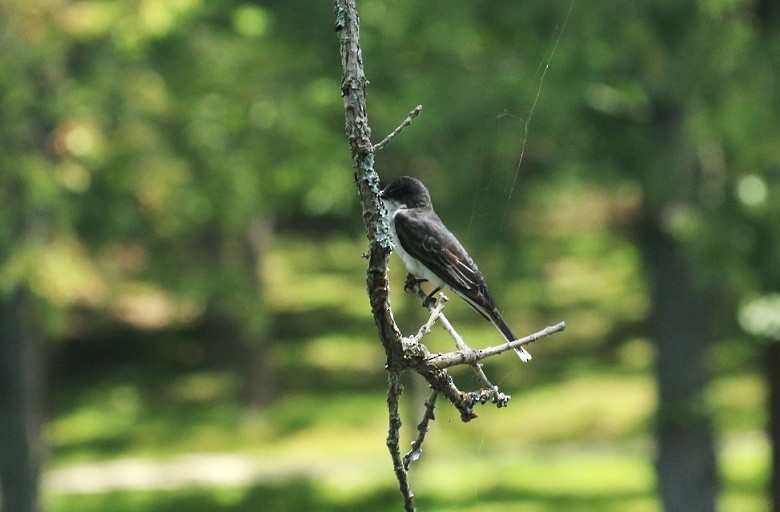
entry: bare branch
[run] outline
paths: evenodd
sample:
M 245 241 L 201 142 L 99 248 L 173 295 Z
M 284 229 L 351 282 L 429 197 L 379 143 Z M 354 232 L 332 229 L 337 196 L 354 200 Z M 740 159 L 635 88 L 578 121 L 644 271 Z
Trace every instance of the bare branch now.
M 482 360 L 502 353 L 509 350 L 532 343 L 550 335 L 565 330 L 565 322 L 560 322 L 559 324 L 547 327 L 542 330 L 528 336 L 503 344 L 482 349 L 469 349 L 431 356 L 426 363 L 435 368 L 444 369 L 459 365 L 468 364 L 474 364 Z
M 401 456 L 400 447 L 400 431 L 402 424 L 399 411 L 399 400 L 400 396 L 403 392 L 403 387 L 400 381 L 400 373 L 392 371 L 388 373 L 388 386 L 387 399 L 389 414 L 389 424 L 387 441 L 387 445 L 391 455 L 393 466 L 404 500 L 404 508 L 406 512 L 415 512 L 414 495 L 409 484 L 407 471 L 408 465 Z
M 479 362 L 470 364 L 477 378 L 483 384 L 484 388 L 493 394 L 488 398 L 499 407 L 506 406 L 511 397 L 499 391 L 497 386 L 494 386 L 489 380 L 487 376 L 484 372 L 483 365 Z M 472 350 L 466 343 L 444 315 L 440 313 L 439 321 L 442 326 L 450 335 L 455 341 L 456 345 L 460 351 L 467 350 Z
M 343 77 L 341 85 L 342 97 L 345 109 L 345 128 L 353 161 L 354 179 L 359 193 L 365 230 L 369 240 L 367 284 L 372 311 L 387 357 L 387 368 L 402 370 L 405 366 L 400 332 L 394 320 L 389 302 L 389 285 L 387 277 L 388 259 L 392 245 L 388 224 L 383 214 L 384 208 L 378 196 L 379 188 L 379 178 L 374 168 L 374 155 L 372 151 L 365 98 L 368 81 L 365 75 L 362 60 L 362 53 L 359 43 L 359 19 L 354 0 L 335 0 L 336 27 L 339 37 Z
M 422 326 L 415 339 L 416 342 L 422 337 L 423 333 L 428 334 L 434 322 L 438 320 L 442 326 L 454 340 L 459 351 L 471 350 L 443 313 L 444 303 L 449 299 L 440 291 L 438 299 L 434 305 L 430 307 L 431 315 L 428 321 Z M 485 390 L 490 390 L 494 393 L 489 400 L 501 407 L 505 406 L 511 398 L 510 396 L 500 392 L 497 387 L 491 383 L 484 372 L 483 367 L 481 363 L 476 363 L 471 365 L 476 376 L 483 385 Z M 426 301 L 427 296 L 420 286 L 420 282 L 410 275 L 407 275 L 405 289 L 411 293 L 415 293 Z
M 413 119 L 417 117 L 420 113 L 422 109 L 422 105 L 419 105 L 412 110 L 404 121 L 392 132 L 380 142 L 372 147 L 372 152 L 377 152 L 382 149 L 396 136 L 405 128 L 410 125 Z
M 439 321 L 443 316 L 442 312 L 445 306 L 445 302 L 449 299 L 443 294 L 440 295 L 436 303 L 429 308 L 430 312 L 431 313 L 427 322 L 421 326 L 417 333 L 408 339 L 409 342 L 419 342 L 423 336 L 430 333 L 432 327 L 438 319 Z
M 430 397 L 425 403 L 425 412 L 422 419 L 417 427 L 418 432 L 418 436 L 413 442 L 410 451 L 404 456 L 403 461 L 404 467 L 407 471 L 412 462 L 418 460 L 422 452 L 422 445 L 428 430 L 429 422 L 435 419 L 434 411 L 438 395 L 437 391 L 433 391 Z

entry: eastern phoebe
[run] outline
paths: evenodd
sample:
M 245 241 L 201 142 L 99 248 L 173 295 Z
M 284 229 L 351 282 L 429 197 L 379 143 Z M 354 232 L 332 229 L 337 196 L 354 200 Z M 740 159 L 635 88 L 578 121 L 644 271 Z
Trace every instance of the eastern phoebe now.
M 408 271 L 421 282 L 429 281 L 437 287 L 430 295 L 428 299 L 445 287 L 452 289 L 483 317 L 492 322 L 509 343 L 517 339 L 500 315 L 477 266 L 458 240 L 445 226 L 433 209 L 429 192 L 422 182 L 414 178 L 404 176 L 394 180 L 381 191 L 379 195 L 385 205 L 396 252 L 402 259 Z M 523 362 L 531 360 L 531 354 L 522 347 L 518 347 L 514 349 Z

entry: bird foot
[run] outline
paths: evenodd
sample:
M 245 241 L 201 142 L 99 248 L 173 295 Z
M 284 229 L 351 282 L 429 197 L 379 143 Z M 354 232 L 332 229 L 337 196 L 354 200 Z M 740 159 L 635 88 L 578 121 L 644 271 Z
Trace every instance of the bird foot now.
M 424 298 L 422 302 L 422 306 L 425 308 L 429 308 L 429 309 L 435 306 L 436 302 L 436 299 L 431 295 L 429 295 Z
M 442 290 L 439 286 L 435 290 L 423 298 L 423 307 L 430 309 L 436 305 L 437 299 L 433 297 Z M 440 295 L 441 300 L 446 300 L 446 296 Z
M 404 285 L 404 291 L 408 293 L 417 293 L 420 288 L 420 284 L 427 281 L 426 279 L 422 279 L 414 277 L 411 273 L 408 273 Z

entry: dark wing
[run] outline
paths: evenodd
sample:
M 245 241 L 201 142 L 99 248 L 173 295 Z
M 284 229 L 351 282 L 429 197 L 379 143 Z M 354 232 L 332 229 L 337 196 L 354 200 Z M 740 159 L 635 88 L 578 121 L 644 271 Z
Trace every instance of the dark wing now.
M 486 319 L 492 322 L 506 339 L 510 342 L 517 339 L 499 313 L 489 292 L 483 278 L 476 265 L 457 239 L 446 228 L 436 214 L 432 211 L 421 211 L 417 209 L 404 209 L 397 212 L 395 216 L 396 234 L 403 249 L 411 256 L 419 261 L 459 295 L 476 311 Z M 529 361 L 532 357 L 522 346 L 514 349 L 522 361 Z
M 476 265 L 456 238 L 446 228 L 436 214 L 432 211 L 421 211 L 417 209 L 399 210 L 395 215 L 396 233 L 399 241 L 405 251 L 424 265 L 459 295 L 476 311 L 486 319 L 492 322 L 506 339 L 510 342 L 517 339 L 499 313 L 489 292 L 483 278 Z M 522 346 L 514 350 L 523 361 L 529 361 L 532 357 Z
M 453 234 L 449 232 L 435 213 L 431 211 L 421 211 L 417 209 L 398 210 L 395 219 L 397 236 L 404 250 L 423 264 L 445 283 L 459 294 L 482 315 L 489 319 L 495 308 L 493 301 L 488 292 L 483 278 L 476 265 L 463 247 Z

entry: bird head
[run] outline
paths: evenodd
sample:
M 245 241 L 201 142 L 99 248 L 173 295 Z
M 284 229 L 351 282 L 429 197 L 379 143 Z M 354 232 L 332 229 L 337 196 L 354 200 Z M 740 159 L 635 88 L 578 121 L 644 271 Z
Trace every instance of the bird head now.
M 432 207 L 430 194 L 424 184 L 415 178 L 403 176 L 392 181 L 380 192 L 379 197 L 389 206 L 393 206 L 396 208 L 405 208 Z

